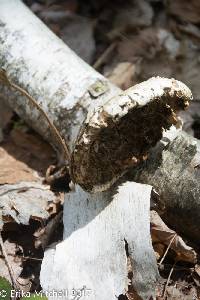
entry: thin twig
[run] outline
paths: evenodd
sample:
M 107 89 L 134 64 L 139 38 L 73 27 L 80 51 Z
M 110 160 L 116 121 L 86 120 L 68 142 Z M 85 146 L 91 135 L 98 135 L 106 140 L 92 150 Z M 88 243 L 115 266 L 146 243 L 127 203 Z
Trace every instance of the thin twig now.
M 172 243 L 177 235 L 176 233 L 175 233 L 170 242 L 162 258 L 158 264 L 159 267 L 163 262 L 170 248 Z
M 174 271 L 186 271 L 190 272 L 190 273 L 194 271 L 194 268 L 185 267 L 181 266 L 176 266 L 174 269 Z M 173 264 L 166 264 L 166 263 L 162 265 L 157 266 L 159 267 L 159 270 L 164 271 L 162 270 L 167 270 L 171 269 L 172 265 Z
M 6 254 L 9 256 L 11 256 L 17 258 L 19 258 L 23 260 L 29 260 L 42 261 L 42 258 L 37 258 L 28 256 L 18 255 L 10 253 Z M 2 256 L 0 255 L 0 257 L 4 257 Z
M 29 260 L 42 261 L 42 258 L 38 258 L 26 256 L 22 256 L 18 255 L 18 257 L 23 259 L 24 260 Z
M 9 86 L 13 88 L 19 92 L 24 96 L 30 100 L 31 102 L 39 111 L 45 118 L 58 142 L 62 147 L 63 148 L 66 161 L 70 164 L 70 152 L 64 140 L 61 136 L 58 130 L 49 117 L 43 109 L 31 95 L 25 90 L 16 84 L 10 81 L 6 74 L 5 70 L 1 69 L 0 72 L 0 81 Z
M 47 187 L 43 187 L 45 188 L 40 187 L 30 186 L 23 186 L 25 187 L 21 187 L 13 188 L 4 192 L 0 193 L 0 196 L 3 196 L 9 193 L 11 193 L 15 191 L 21 192 L 30 190 L 31 189 L 35 189 L 44 191 L 48 191 L 50 189 Z
M 168 276 L 167 281 L 165 285 L 165 287 L 163 293 L 163 300 L 168 299 L 166 298 L 167 288 L 169 284 L 169 282 L 171 278 L 171 276 L 174 270 L 175 264 L 176 266 L 176 260 L 172 267 Z
M 115 48 L 116 47 L 116 43 L 111 43 L 113 44 L 109 45 L 108 49 L 107 47 L 106 49 L 100 56 L 94 64 L 93 67 L 94 69 L 98 69 L 104 62 L 105 64 L 105 62 L 107 58 L 112 52 Z
M 3 256 L 4 256 L 5 262 L 7 266 L 11 280 L 12 284 L 15 290 L 16 289 L 17 291 L 18 287 L 14 278 L 14 273 L 11 266 L 9 262 L 8 256 L 4 246 L 4 243 L 2 238 L 1 231 L 0 232 L 0 244 Z M 14 295 L 13 299 L 15 300 L 16 298 Z
M 31 286 L 31 282 L 29 281 L 28 283 L 24 284 L 20 283 L 17 278 L 17 282 L 21 287 L 30 286 Z

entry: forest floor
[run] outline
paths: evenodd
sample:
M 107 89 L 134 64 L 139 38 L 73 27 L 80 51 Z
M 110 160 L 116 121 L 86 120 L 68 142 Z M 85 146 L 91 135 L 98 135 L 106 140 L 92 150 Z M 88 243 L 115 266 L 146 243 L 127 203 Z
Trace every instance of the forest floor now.
M 200 24 L 200 2 L 193 0 L 189 1 L 183 0 L 170 1 L 159 0 L 105 1 L 101 0 L 93 1 L 70 0 L 66 1 L 40 0 L 27 0 L 26 3 L 35 14 L 58 36 L 84 60 L 122 89 L 126 89 L 153 76 L 173 77 L 184 82 L 192 91 L 194 99 L 188 110 L 180 115 L 183 121 L 183 130 L 200 139 Z M 62 222 L 62 210 L 64 198 L 63 192 L 69 191 L 69 181 L 65 178 L 49 186 L 45 181 L 45 173 L 50 165 L 56 165 L 56 155 L 53 149 L 37 134 L 22 121 L 6 104 L 3 99 L 0 99 L 0 224 L 2 239 L 0 250 L 0 276 L 7 279 L 25 291 L 41 290 L 39 277 L 41 263 L 45 248 L 49 245 L 62 240 L 63 227 Z M 157 299 L 200 299 L 200 264 L 199 259 L 200 249 L 198 245 L 187 239 L 173 228 L 168 228 L 156 214 L 152 211 L 151 218 L 152 239 L 161 277 L 157 292 Z M 10 203 L 13 193 L 18 193 L 20 201 L 15 203 Z M 12 276 L 9 271 L 3 250 L 7 253 L 9 264 L 12 269 Z M 35 189 L 40 189 L 41 195 L 33 198 Z M 156 230 L 160 232 L 159 241 L 155 236 Z M 23 199 L 22 195 L 25 190 L 27 196 Z M 173 243 L 177 245 L 178 249 L 173 248 Z M 6 198 L 5 193 L 11 196 Z

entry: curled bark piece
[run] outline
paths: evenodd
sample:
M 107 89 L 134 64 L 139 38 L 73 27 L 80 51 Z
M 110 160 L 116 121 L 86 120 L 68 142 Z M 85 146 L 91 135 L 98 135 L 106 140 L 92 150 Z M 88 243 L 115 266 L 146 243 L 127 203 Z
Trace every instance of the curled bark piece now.
M 59 130 L 64 140 L 69 146 L 71 157 L 71 174 L 74 181 L 89 191 L 103 190 L 107 188 L 131 166 L 136 165 L 146 158 L 146 154 L 151 147 L 155 145 L 162 135 L 163 128 L 167 129 L 172 124 L 176 123 L 176 111 L 184 108 L 192 97 L 189 89 L 183 84 L 173 79 L 153 78 L 126 91 L 118 96 L 112 97 L 121 91 L 113 85 L 79 58 L 35 17 L 30 12 L 19 0 L 2 1 L 0 3 L 0 67 L 5 69 L 9 79 L 23 88 L 34 97 Z M 8 95 L 7 100 L 13 109 L 45 138 L 56 146 L 56 142 L 44 120 L 35 108 L 21 95 L 8 93 L 7 87 L 0 86 L 0 94 Z
M 19 224 L 28 225 L 31 219 L 34 219 L 42 222 L 50 217 L 50 213 L 48 210 L 49 204 L 55 205 L 58 201 L 58 197 L 47 187 L 40 183 L 32 182 L 21 182 L 14 185 L 5 184 L 0 186 L 0 213 L 2 213 L 2 217 L 0 214 L 0 223 L 12 222 L 14 221 Z

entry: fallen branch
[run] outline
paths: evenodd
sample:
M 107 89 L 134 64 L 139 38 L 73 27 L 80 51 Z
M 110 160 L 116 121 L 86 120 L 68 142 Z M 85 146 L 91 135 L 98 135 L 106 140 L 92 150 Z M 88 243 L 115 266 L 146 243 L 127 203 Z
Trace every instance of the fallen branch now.
M 19 86 L 25 90 L 39 103 L 34 110 L 26 98 L 12 94 L 8 95 L 8 101 L 14 110 L 44 137 L 56 147 L 57 143 L 42 115 L 38 112 L 38 108 L 42 108 L 55 124 L 69 148 L 70 164 L 70 173 L 74 182 L 80 184 L 85 190 L 95 192 L 107 189 L 129 168 L 138 164 L 145 159 L 149 149 L 157 143 L 162 136 L 163 129 L 169 129 L 171 125 L 177 123 L 176 112 L 187 107 L 192 97 L 190 90 L 182 83 L 173 79 L 153 78 L 132 88 L 122 92 L 111 84 L 102 76 L 82 61 L 46 28 L 39 20 L 35 20 L 34 26 L 23 26 L 30 18 L 29 10 L 23 10 L 24 20 L 18 19 L 22 8 L 17 0 L 13 0 L 8 6 L 7 1 L 3 0 L 1 4 L 1 12 L 0 19 L 2 26 L 0 34 L 0 41 L 3 41 L 0 52 L 0 67 L 6 70 L 9 81 Z M 1 86 L 0 93 L 8 94 L 7 87 Z M 14 11 L 13 16 L 8 12 L 8 8 Z M 47 43 L 49 45 L 48 54 L 46 48 Z
M 71 287 L 79 289 L 81 283 L 94 287 L 95 299 L 102 299 L 101 292 L 105 294 L 104 300 L 116 299 L 117 295 L 126 293 L 128 286 L 127 259 L 124 239 L 127 240 L 130 259 L 134 267 L 134 276 L 131 282 L 134 287 L 135 293 L 146 299 L 155 295 L 155 287 L 158 274 L 157 266 L 150 239 L 149 214 L 151 186 L 136 185 L 141 192 L 141 201 L 135 201 L 134 186 L 130 184 L 121 189 L 122 195 L 126 190 L 127 198 L 122 197 L 112 203 L 112 195 L 117 193 L 114 187 L 105 193 L 90 194 L 83 191 L 80 187 L 76 186 L 75 191 L 68 196 L 71 200 L 66 199 L 65 212 L 73 211 L 73 225 L 71 218 L 64 217 L 65 228 L 71 230 L 71 234 L 65 237 L 65 242 L 58 245 L 58 249 L 62 249 L 62 245 L 70 246 L 73 238 L 74 242 L 71 269 L 68 273 L 68 265 L 65 260 L 71 257 L 64 251 L 60 256 L 57 251 L 47 251 L 45 255 L 45 259 L 42 264 L 41 281 L 43 288 L 53 290 L 58 287 L 69 291 Z M 87 120 L 84 124 L 85 115 L 95 116 L 94 111 L 100 116 L 99 108 L 120 91 L 82 61 L 52 33 L 18 0 L 4 1 L 0 1 L 0 23 L 5 25 L 1 26 L 0 39 L 5 42 L 1 44 L 0 53 L 1 68 L 5 69 L 9 79 L 29 93 L 39 104 L 54 123 L 70 148 L 70 154 L 74 153 L 77 138 L 82 136 L 80 129 L 87 129 Z M 33 108 L 29 101 L 20 95 L 11 93 L 7 87 L 4 85 L 0 87 L 2 96 L 6 96 L 9 103 L 27 122 L 56 147 L 57 143 L 55 139 L 37 108 Z M 118 97 L 123 101 L 127 101 L 133 104 L 127 95 Z M 68 277 L 69 283 L 57 280 L 64 271 L 63 280 Z M 142 239 L 137 226 L 138 222 L 142 222 Z M 124 202 L 123 215 L 120 214 L 119 204 Z M 109 244 L 103 242 L 107 233 L 110 238 Z M 86 256 L 75 256 L 76 251 L 80 251 Z M 79 235 L 81 219 L 83 221 L 82 234 Z M 102 164 L 104 158 L 108 163 L 108 158 L 102 152 Z M 97 282 L 95 274 L 98 273 L 101 279 Z M 118 103 L 118 108 L 126 114 L 125 108 L 120 108 Z M 84 172 L 84 160 L 80 165 Z M 81 269 L 85 276 L 81 276 L 81 272 L 75 272 Z M 8 42 L 9 50 L 3 46 Z M 107 273 L 109 269 L 109 281 L 107 281 Z M 134 221 L 135 231 L 131 230 Z M 107 259 L 107 268 L 103 260 Z M 54 277 L 57 281 L 48 281 Z M 49 44 L 48 53 L 45 45 Z M 51 260 L 53 252 L 55 260 Z M 97 134 L 99 128 L 94 128 Z M 120 217 L 121 223 L 117 224 Z M 87 243 L 87 238 L 92 243 Z M 45 264 L 50 267 L 45 269 Z M 113 298 L 108 298 L 111 294 Z M 99 175 L 103 178 L 104 174 Z
M 181 131 L 173 130 L 166 135 L 163 139 L 151 152 L 147 161 L 138 168 L 133 169 L 127 179 L 152 185 L 159 194 L 159 206 L 162 207 L 162 217 L 165 222 L 176 228 L 176 233 L 182 233 L 194 242 L 199 243 L 200 229 L 200 176 L 200 142 L 192 137 Z

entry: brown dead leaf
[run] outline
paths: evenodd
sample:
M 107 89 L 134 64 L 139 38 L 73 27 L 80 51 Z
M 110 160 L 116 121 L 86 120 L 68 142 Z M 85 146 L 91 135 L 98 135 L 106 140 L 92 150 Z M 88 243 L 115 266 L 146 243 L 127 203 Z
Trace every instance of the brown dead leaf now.
M 170 77 L 174 76 L 175 60 L 179 54 L 180 44 L 178 40 L 174 37 L 172 33 L 164 29 L 154 29 L 153 33 L 154 35 L 154 40 L 152 40 L 152 43 L 149 43 L 150 50 L 151 55 L 144 55 L 141 65 L 140 80 L 145 80 L 150 77 L 159 75 L 165 77 Z M 148 49 L 146 49 L 146 50 L 148 54 Z
M 163 257 L 163 256 L 165 252 L 166 247 L 165 246 L 163 243 L 156 242 L 153 246 L 155 253 L 157 261 L 158 260 L 162 257 Z
M 177 25 L 179 30 L 180 30 L 185 33 L 191 36 L 192 37 L 194 37 L 199 40 L 200 38 L 200 31 L 199 27 L 193 24 L 185 24 L 183 25 Z
M 36 174 L 33 174 L 33 170 L 30 168 L 24 163 L 18 160 L 17 160 L 4 149 L 5 148 L 0 147 L 0 166 L 1 164 L 0 173 L 0 184 L 13 184 L 22 181 L 26 180 L 27 181 L 36 181 L 37 179 Z
M 33 132 L 23 132 L 23 130 L 17 129 L 17 128 L 12 130 L 11 135 L 11 139 L 15 145 L 15 147 L 19 147 L 18 152 L 19 152 L 20 148 L 22 153 L 18 154 L 19 159 L 23 157 L 21 155 L 26 156 L 26 163 L 32 167 L 33 169 L 40 170 L 42 164 L 42 168 L 46 169 L 50 164 L 53 160 L 52 158 L 55 157 L 54 151 L 51 146 L 47 143 L 36 133 L 32 131 Z
M 179 0 L 173 1 L 175 0 L 169 0 L 168 3 L 168 7 L 169 13 L 177 17 L 181 20 L 185 22 L 198 23 L 200 23 L 200 1 L 196 0 L 189 0 L 191 1 L 185 0 Z
M 152 76 L 173 77 L 187 84 L 191 89 L 195 100 L 199 100 L 200 90 L 199 54 L 200 48 L 200 41 L 196 39 L 195 40 L 186 36 L 180 32 L 178 40 L 173 33 L 168 30 L 164 29 L 147 28 L 139 33 L 138 35 L 131 37 L 127 40 L 122 40 L 119 45 L 118 50 L 119 52 L 118 59 L 125 61 L 135 62 L 136 57 L 141 57 L 140 72 L 136 79 L 140 81 L 146 80 Z
M 9 137 L 1 144 L 0 151 L 0 184 L 14 184 L 23 181 L 41 181 L 41 175 L 45 173 L 48 166 L 54 162 L 54 150 L 35 133 L 26 133 L 19 129 L 13 129 Z
M 118 51 L 120 59 L 124 61 L 135 62 L 135 60 L 139 57 L 150 59 L 154 57 L 155 57 L 156 53 L 160 51 L 162 49 L 161 48 L 158 41 L 157 30 L 156 30 L 152 28 L 148 28 L 141 31 L 137 34 L 131 36 L 127 39 L 121 41 L 118 46 Z
M 146 27 L 151 25 L 154 13 L 152 8 L 151 6 L 147 1 L 143 0 L 131 0 L 133 1 L 128 1 L 123 4 L 123 6 L 120 5 L 120 6 L 116 12 L 114 21 L 113 28 L 109 34 L 109 36 L 111 39 L 127 31 L 135 30 L 135 28 L 140 27 Z
M 116 67 L 109 73 L 111 74 L 107 74 L 107 78 L 114 84 L 115 84 L 119 87 L 124 90 L 135 84 L 136 84 L 135 79 L 135 75 L 137 71 L 137 65 L 129 62 L 121 62 L 123 63 L 118 63 Z
M 156 211 L 151 211 L 151 232 L 153 243 L 162 243 L 167 246 L 171 243 L 171 244 L 170 248 L 174 250 L 176 254 L 176 259 L 189 262 L 194 264 L 195 263 L 197 259 L 197 255 L 193 248 L 190 247 L 186 245 L 182 238 L 176 234 L 176 232 L 168 228 L 168 226 L 164 223 Z
M 195 267 L 195 271 L 200 278 L 200 265 L 196 264 Z
M 166 30 L 151 27 L 146 29 L 145 29 L 136 34 L 131 36 L 127 39 L 122 39 L 118 46 L 118 60 L 121 61 L 135 62 L 139 61 L 139 69 L 135 73 L 135 77 L 134 79 L 136 83 L 139 81 L 146 80 L 150 77 L 157 76 L 170 77 L 174 76 L 174 69 L 176 68 L 175 61 L 178 55 L 179 55 L 180 43 L 173 35 L 172 33 Z

